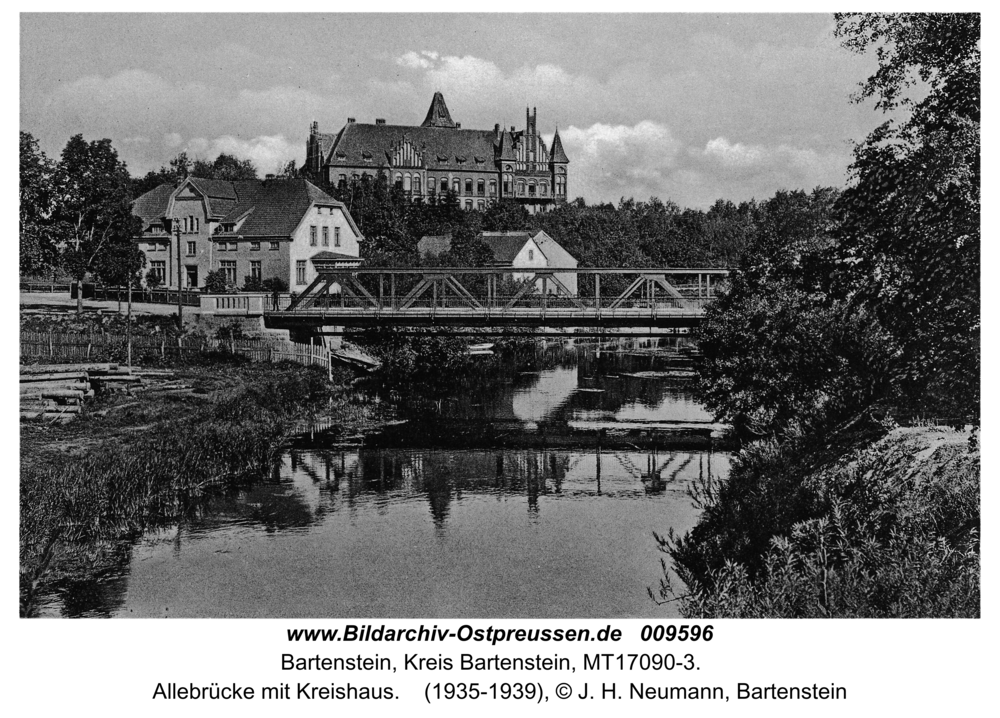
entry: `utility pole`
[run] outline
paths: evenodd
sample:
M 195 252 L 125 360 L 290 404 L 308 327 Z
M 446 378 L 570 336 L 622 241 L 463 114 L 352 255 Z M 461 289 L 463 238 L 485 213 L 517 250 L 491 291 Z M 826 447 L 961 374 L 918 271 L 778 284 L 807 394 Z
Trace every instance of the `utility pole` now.
M 177 321 L 179 330 L 183 330 L 182 301 L 182 288 L 181 273 L 182 269 L 181 260 L 181 237 L 180 220 L 175 216 L 172 220 L 173 229 L 176 238 L 177 254 L 177 282 L 178 286 L 177 303 Z

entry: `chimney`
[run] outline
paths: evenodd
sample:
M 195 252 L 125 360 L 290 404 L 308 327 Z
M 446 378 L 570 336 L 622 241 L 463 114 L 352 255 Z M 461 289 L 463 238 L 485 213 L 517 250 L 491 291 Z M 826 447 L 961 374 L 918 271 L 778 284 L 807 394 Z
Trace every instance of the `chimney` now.
M 455 128 L 457 129 L 461 129 L 461 123 L 456 123 Z
M 347 120 L 348 125 L 349 124 L 351 124 L 355 123 L 355 118 L 351 117 L 350 116 Z
M 319 122 L 314 120 L 311 125 L 310 130 L 311 134 L 315 135 L 319 133 L 318 123 Z
M 495 134 L 499 135 L 500 133 L 500 127 L 499 123 L 496 123 L 495 126 Z
M 377 125 L 385 125 L 386 121 L 382 118 L 376 118 L 375 123 Z

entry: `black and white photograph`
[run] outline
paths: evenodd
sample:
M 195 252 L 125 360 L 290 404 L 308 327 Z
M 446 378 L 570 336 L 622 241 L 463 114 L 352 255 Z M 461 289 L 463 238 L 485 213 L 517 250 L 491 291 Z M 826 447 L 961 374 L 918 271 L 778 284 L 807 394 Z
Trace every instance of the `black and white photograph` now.
M 20 618 L 387 619 L 871 619 L 980 617 L 980 15 L 975 13 L 492 14 L 27 13 L 19 15 L 19 614 Z

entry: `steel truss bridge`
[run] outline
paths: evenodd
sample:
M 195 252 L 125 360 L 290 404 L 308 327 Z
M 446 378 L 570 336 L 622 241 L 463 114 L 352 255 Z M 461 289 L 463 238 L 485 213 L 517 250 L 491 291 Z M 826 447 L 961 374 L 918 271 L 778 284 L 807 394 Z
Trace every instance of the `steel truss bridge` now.
M 269 304 L 264 311 L 266 325 L 274 328 L 367 327 L 574 328 L 618 330 L 692 327 L 700 324 L 706 304 L 712 301 L 729 271 L 720 269 L 638 268 L 426 268 L 320 268 L 317 277 L 300 295 Z

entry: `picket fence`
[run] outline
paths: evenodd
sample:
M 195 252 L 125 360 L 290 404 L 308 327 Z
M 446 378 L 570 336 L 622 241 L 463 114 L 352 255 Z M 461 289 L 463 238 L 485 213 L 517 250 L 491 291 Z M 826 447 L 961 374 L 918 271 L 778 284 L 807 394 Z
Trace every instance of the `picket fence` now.
M 320 366 L 330 370 L 331 352 L 327 347 L 293 342 L 258 339 L 227 340 L 201 337 L 132 336 L 132 356 L 135 361 L 141 362 L 145 359 L 180 360 L 208 352 L 223 352 L 245 356 L 254 361 L 274 362 L 287 360 L 306 365 Z M 20 354 L 22 363 L 32 363 L 43 360 L 47 363 L 102 362 L 124 362 L 127 355 L 127 336 L 120 334 L 96 333 L 60 333 L 20 332 Z

